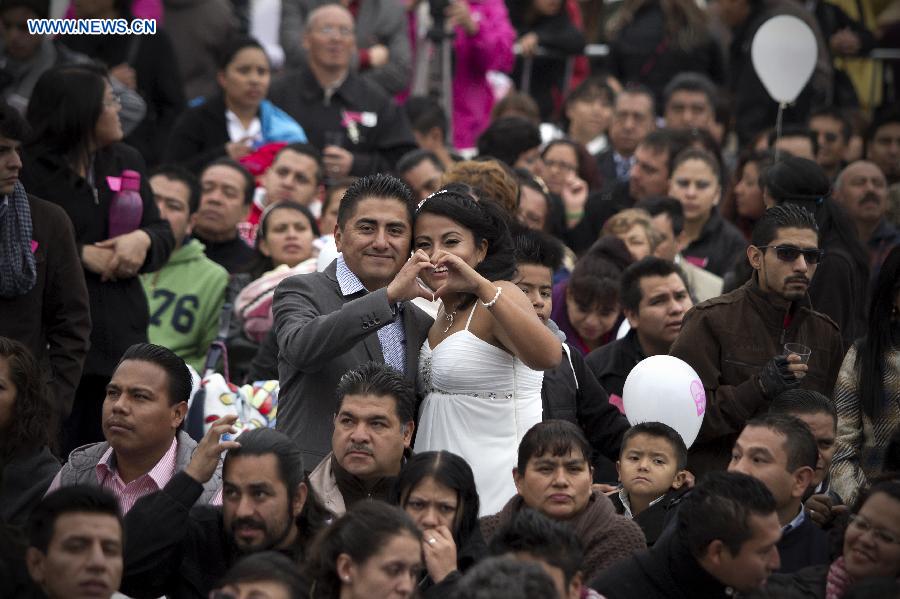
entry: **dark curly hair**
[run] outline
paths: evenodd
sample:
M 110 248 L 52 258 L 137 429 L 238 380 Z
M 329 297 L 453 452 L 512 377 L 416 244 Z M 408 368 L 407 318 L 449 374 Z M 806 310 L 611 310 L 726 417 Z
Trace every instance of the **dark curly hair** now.
M 56 423 L 47 392 L 38 363 L 27 348 L 21 343 L 15 340 L 0 336 L 0 356 L 6 363 L 10 380 L 16 391 L 10 422 L 6 429 L 0 431 L 0 459 L 5 459 L 18 452 L 24 453 L 34 451 L 50 444 L 53 428 Z
M 432 214 L 445 217 L 458 223 L 473 234 L 476 247 L 485 239 L 488 245 L 485 259 L 474 269 L 481 275 L 491 281 L 505 280 L 511 281 L 516 271 L 514 248 L 510 231 L 508 216 L 496 202 L 488 201 L 479 201 L 479 191 L 467 185 L 459 183 L 452 183 L 444 187 L 419 204 L 415 214 L 414 225 L 422 214 Z M 475 298 L 472 296 L 463 302 L 467 305 Z

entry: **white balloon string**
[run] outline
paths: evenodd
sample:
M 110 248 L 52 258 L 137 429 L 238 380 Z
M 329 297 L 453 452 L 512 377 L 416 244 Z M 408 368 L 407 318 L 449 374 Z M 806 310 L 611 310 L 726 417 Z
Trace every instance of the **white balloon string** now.
M 776 120 L 776 134 L 775 151 L 775 155 L 774 159 L 776 163 L 780 158 L 780 151 L 778 145 L 778 141 L 780 141 L 782 134 L 782 129 L 783 113 L 786 107 L 786 102 L 780 102 L 778 110 Z

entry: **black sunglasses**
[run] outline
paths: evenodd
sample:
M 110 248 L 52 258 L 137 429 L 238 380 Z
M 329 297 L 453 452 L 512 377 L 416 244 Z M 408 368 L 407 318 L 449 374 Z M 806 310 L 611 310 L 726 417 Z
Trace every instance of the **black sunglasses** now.
M 811 132 L 818 136 L 819 135 L 823 136 L 826 142 L 831 143 L 836 142 L 839 138 L 838 134 L 834 132 L 828 131 L 829 132 L 824 132 L 816 130 L 812 130 Z
M 784 262 L 792 263 L 796 261 L 798 257 L 802 254 L 807 264 L 818 264 L 824 256 L 824 250 L 820 249 L 803 249 L 793 246 L 779 246 L 774 245 L 770 246 L 757 246 L 759 250 L 764 250 L 770 248 L 775 250 L 777 258 Z

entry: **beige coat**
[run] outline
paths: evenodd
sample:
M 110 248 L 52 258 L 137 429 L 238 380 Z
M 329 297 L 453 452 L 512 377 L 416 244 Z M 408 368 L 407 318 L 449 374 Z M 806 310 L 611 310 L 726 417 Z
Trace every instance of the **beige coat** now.
M 309 475 L 309 479 L 312 490 L 328 511 L 336 518 L 340 517 L 346 513 L 346 508 L 344 499 L 338 487 L 332 464 L 333 452 L 327 455 L 316 467 Z

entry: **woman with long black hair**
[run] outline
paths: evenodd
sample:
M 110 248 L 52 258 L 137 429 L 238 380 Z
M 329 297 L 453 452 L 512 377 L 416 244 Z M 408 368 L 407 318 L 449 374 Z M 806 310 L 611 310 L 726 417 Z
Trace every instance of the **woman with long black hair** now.
M 72 222 L 89 295 L 92 326 L 91 344 L 71 414 L 64 427 L 64 453 L 81 445 L 102 440 L 101 409 L 107 383 L 118 360 L 129 346 L 146 341 L 150 314 L 138 273 L 156 271 L 165 264 L 174 245 L 174 239 L 169 223 L 161 218 L 146 176 L 144 160 L 134 148 L 120 142 L 123 134 L 118 114 L 120 103 L 103 71 L 96 67 L 64 66 L 45 71 L 35 86 L 26 116 L 32 129 L 32 137 L 25 147 L 21 182 L 30 193 L 61 206 Z M 140 175 L 140 205 L 136 229 L 122 219 L 122 227 L 113 226 L 117 220 L 113 215 L 117 184 L 127 169 Z
M 420 411 L 415 451 L 447 450 L 462 456 L 472 466 L 484 515 L 498 510 L 515 492 L 511 473 L 519 442 L 530 427 L 541 420 L 541 388 L 544 371 L 560 364 L 561 346 L 557 337 L 539 320 L 528 298 L 512 281 L 515 271 L 515 260 L 506 215 L 495 201 L 478 199 L 471 187 L 455 184 L 434 193 L 420 204 L 415 215 L 413 241 L 414 252 L 408 268 L 417 268 L 422 280 L 443 303 L 421 349 L 418 380 L 425 395 Z M 410 281 L 407 296 L 422 294 L 416 281 Z
M 834 396 L 838 413 L 838 423 L 835 454 L 832 466 L 833 487 L 849 505 L 853 502 L 860 488 L 867 486 L 869 480 L 881 471 L 884 453 L 892 434 L 900 424 L 900 247 L 895 247 L 884 262 L 876 283 L 869 311 L 867 334 L 849 350 L 842 364 L 835 387 Z
M 20 342 L 0 336 L 0 521 L 12 525 L 23 526 L 31 508 L 45 492 L 60 468 L 60 464 L 50 451 L 54 421 L 53 413 L 38 363 L 25 346 Z
M 478 524 L 479 500 L 471 467 L 458 455 L 445 451 L 417 453 L 405 463 L 395 484 L 392 501 L 400 505 L 415 522 L 423 533 L 422 549 L 425 560 L 426 572 L 418 585 L 425 598 L 445 597 L 452 591 L 462 574 L 486 555 L 487 549 Z

